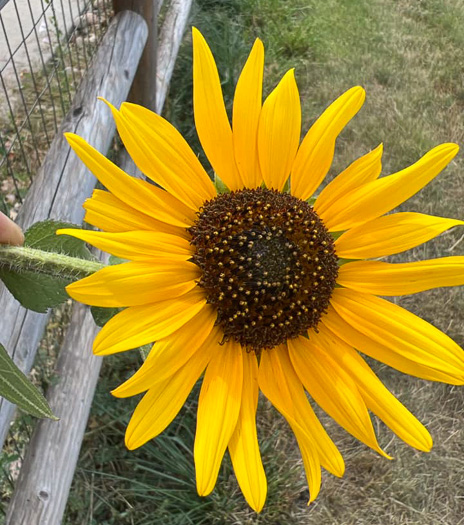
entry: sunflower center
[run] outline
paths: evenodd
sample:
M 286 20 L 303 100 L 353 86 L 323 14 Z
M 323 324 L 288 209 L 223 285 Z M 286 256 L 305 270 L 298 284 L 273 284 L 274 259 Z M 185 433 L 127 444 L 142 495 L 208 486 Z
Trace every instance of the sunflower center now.
M 217 323 L 222 327 L 225 341 L 234 339 L 244 347 L 256 352 L 279 345 L 289 339 L 305 334 L 309 328 L 316 328 L 322 315 L 326 310 L 338 275 L 338 265 L 332 238 L 316 213 L 309 204 L 288 194 L 261 188 L 251 190 L 247 189 L 220 195 L 204 204 L 194 225 L 189 230 L 196 251 L 192 261 L 202 269 L 202 275 L 198 283 L 205 291 L 208 302 L 217 309 Z

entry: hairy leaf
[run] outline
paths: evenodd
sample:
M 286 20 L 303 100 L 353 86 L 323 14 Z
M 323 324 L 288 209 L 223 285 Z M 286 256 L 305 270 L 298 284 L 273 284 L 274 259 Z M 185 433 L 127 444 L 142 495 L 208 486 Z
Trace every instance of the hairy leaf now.
M 66 301 L 69 297 L 65 289 L 66 286 L 72 282 L 72 280 L 33 272 L 34 271 L 22 271 L 21 273 L 5 269 L 0 267 L 0 278 L 13 296 L 20 302 L 22 306 L 39 313 L 45 313 L 48 309 L 59 305 Z
M 52 220 L 47 220 L 33 224 L 25 233 L 25 246 L 46 251 L 59 253 L 83 259 L 92 260 L 96 260 L 86 246 L 85 242 L 79 239 L 66 235 L 56 235 L 57 229 L 72 228 L 78 229 L 80 227 L 76 225 L 60 221 Z
M 77 279 L 78 275 L 71 273 L 65 268 L 57 267 L 57 269 L 44 261 L 43 266 L 38 263 L 37 267 L 17 267 L 13 264 L 0 267 L 0 278 L 15 298 L 26 308 L 43 314 L 50 308 L 58 306 L 69 298 L 65 290 L 66 286 Z M 40 261 L 41 253 L 54 253 L 73 258 L 91 261 L 97 260 L 88 249 L 84 241 L 65 235 L 56 235 L 57 230 L 63 228 L 78 228 L 78 226 L 61 221 L 48 220 L 36 223 L 25 232 L 25 248 L 34 250 L 34 256 Z
M 22 410 L 34 416 L 42 418 L 46 417 L 56 420 L 58 419 L 53 414 L 45 398 L 21 371 L 13 361 L 1 343 L 0 345 L 0 395 L 16 405 Z
M 92 306 L 91 311 L 94 321 L 97 326 L 101 327 L 109 321 L 116 314 L 122 310 L 119 308 L 112 308 L 98 307 Z

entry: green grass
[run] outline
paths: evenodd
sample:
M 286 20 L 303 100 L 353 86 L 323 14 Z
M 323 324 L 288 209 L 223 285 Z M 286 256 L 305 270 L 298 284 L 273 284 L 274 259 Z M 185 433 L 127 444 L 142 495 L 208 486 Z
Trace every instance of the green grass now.
M 256 521 L 254 513 L 245 505 L 232 472 L 230 461 L 227 457 L 220 471 L 218 486 L 209 498 L 200 498 L 196 493 L 192 450 L 194 441 L 195 419 L 199 386 L 195 388 L 181 413 L 166 431 L 160 437 L 134 452 L 127 451 L 123 444 L 123 433 L 136 403 L 134 399 L 123 401 L 113 398 L 108 392 L 137 366 L 138 357 L 133 355 L 126 358 L 119 356 L 107 359 L 102 379 L 96 397 L 73 486 L 64 523 L 71 525 L 82 523 L 99 525 L 117 523 L 148 525 L 159 523 L 170 525 L 228 523 L 229 515 L 240 517 L 240 523 L 280 524 L 282 516 L 294 514 L 293 503 L 301 496 L 306 497 L 306 490 L 296 463 L 296 452 L 288 434 L 281 435 L 280 426 L 266 403 L 261 412 L 262 450 L 264 460 L 271 466 L 268 505 L 264 514 Z M 283 450 L 273 450 L 277 440 L 285 446 Z M 293 459 L 293 464 L 288 464 L 288 453 Z
M 213 494 L 204 500 L 196 495 L 192 454 L 196 394 L 166 433 L 137 451 L 128 453 L 123 444 L 123 434 L 135 400 L 114 400 L 108 392 L 133 373 L 139 364 L 137 355 L 117 356 L 106 361 L 87 431 L 65 519 L 66 525 L 193 524 L 422 525 L 463 525 L 464 463 L 464 389 L 412 379 L 379 364 L 373 366 L 390 389 L 427 425 L 436 442 L 431 454 L 418 453 L 404 445 L 376 420 L 380 443 L 395 459 L 389 462 L 355 441 L 322 413 L 321 418 L 346 459 L 345 477 L 340 480 L 324 473 L 321 494 L 309 508 L 303 470 L 292 434 L 266 401 L 260 401 L 259 434 L 270 487 L 268 502 L 262 514 L 256 517 L 247 507 L 237 487 L 227 458 Z M 302 100 L 304 132 L 330 102 L 352 85 L 362 84 L 367 90 L 367 103 L 338 139 L 334 163 L 329 179 L 356 158 L 384 142 L 384 175 L 410 165 L 433 146 L 447 140 L 464 144 L 462 62 L 464 35 L 464 4 L 459 0 L 201 0 L 193 8 L 192 21 L 204 34 L 216 55 L 229 111 L 237 76 L 255 37 L 263 39 L 266 50 L 265 91 L 269 92 L 286 70 L 294 66 Z M 463 219 L 464 195 L 462 154 L 443 174 L 401 208 Z M 440 327 L 459 343 L 464 343 L 462 290 L 436 290 L 400 299 L 399 303 Z M 166 116 L 178 127 L 203 159 L 193 125 L 191 102 L 191 38 L 187 35 L 181 49 L 166 110 Z M 394 260 L 415 260 L 442 255 L 456 255 L 463 252 L 462 230 L 455 230 Z

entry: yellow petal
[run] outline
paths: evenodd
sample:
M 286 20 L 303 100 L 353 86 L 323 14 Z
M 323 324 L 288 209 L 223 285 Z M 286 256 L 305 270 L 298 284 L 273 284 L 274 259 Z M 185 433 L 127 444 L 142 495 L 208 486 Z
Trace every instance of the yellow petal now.
M 121 307 L 142 305 L 162 301 L 185 294 L 196 286 L 195 279 L 200 276 L 200 269 L 194 264 L 187 261 L 165 261 L 154 263 L 136 261 L 106 267 L 85 278 L 71 284 L 66 287 L 68 294 L 77 301 L 94 306 L 109 307 Z
M 360 109 L 365 99 L 365 93 L 363 88 L 356 86 L 347 91 L 331 104 L 317 120 L 309 130 L 301 144 L 292 169 L 291 184 L 291 194 L 303 200 L 308 199 L 319 186 L 330 168 L 333 158 L 336 139 L 346 125 Z
M 235 160 L 232 132 L 226 111 L 224 103 L 220 81 L 214 58 L 206 41 L 197 28 L 192 28 L 193 42 L 193 98 L 195 125 L 203 149 L 214 170 L 231 191 L 240 189 L 241 183 Z
M 218 344 L 216 340 L 205 346 L 198 352 L 183 366 L 169 378 L 155 384 L 148 391 L 135 409 L 126 431 L 125 442 L 128 449 L 132 450 L 141 446 L 158 435 L 170 424 L 184 404 L 191 390 L 213 356 L 218 350 Z
M 386 347 L 412 361 L 456 377 L 464 381 L 464 352 L 458 345 L 442 332 L 430 324 L 404 309 L 388 301 L 377 297 L 359 293 L 352 290 L 339 288 L 334 290 L 331 300 L 331 304 L 340 316 L 354 328 L 374 341 Z
M 258 130 L 258 146 L 259 162 L 263 178 L 267 188 L 282 190 L 289 175 L 298 147 L 301 128 L 301 111 L 299 95 L 294 75 L 294 71 L 290 70 L 284 76 L 280 82 L 267 98 L 264 103 L 261 112 Z
M 344 461 L 339 451 L 321 424 L 308 401 L 302 385 L 292 365 L 286 346 L 282 345 L 278 350 L 277 356 L 271 354 L 276 364 L 277 368 L 281 367 L 288 381 L 288 386 L 283 389 L 288 388 L 295 412 L 297 421 L 311 438 L 311 442 L 314 443 L 321 463 L 323 467 L 336 476 L 341 477 L 344 472 Z
M 455 144 L 443 144 L 433 149 L 422 157 L 419 161 L 405 169 L 392 175 L 369 182 L 353 190 L 342 199 L 338 200 L 331 205 L 321 217 L 329 231 L 343 231 L 357 226 L 385 214 L 415 194 L 439 174 L 455 156 L 460 148 Z
M 256 425 L 256 414 L 259 390 L 258 383 L 258 366 L 256 355 L 252 352 L 243 352 L 243 381 L 242 400 L 237 425 L 229 443 L 229 450 L 235 474 L 240 487 L 248 504 L 257 512 L 261 511 L 265 503 L 267 492 L 267 483 L 259 449 Z
M 317 198 L 314 207 L 315 211 L 322 217 L 327 208 L 339 199 L 343 199 L 346 194 L 361 185 L 373 180 L 377 179 L 381 172 L 381 161 L 383 148 L 382 144 L 365 155 L 356 160 L 330 182 L 321 192 Z
M 237 424 L 241 403 L 243 380 L 243 359 L 241 346 L 235 342 L 230 342 L 218 347 L 207 368 L 200 393 L 197 417 L 197 426 L 194 447 L 194 456 L 196 473 L 197 491 L 200 496 L 206 496 L 213 490 L 217 477 L 224 453 Z
M 262 89 L 264 58 L 264 47 L 260 40 L 256 39 L 247 61 L 238 80 L 235 92 L 233 108 L 233 141 L 236 161 L 243 187 L 255 188 L 260 186 L 262 182 L 258 161 L 257 142 L 257 136 L 259 120 L 262 104 Z
M 170 377 L 190 359 L 201 348 L 203 344 L 208 345 L 208 341 L 214 339 L 219 342 L 222 338 L 222 333 L 218 327 L 213 328 L 216 317 L 216 313 L 211 305 L 206 305 L 198 314 L 171 335 L 156 342 L 144 363 L 136 373 L 112 392 L 115 397 L 129 397 L 145 391 L 153 385 Z
M 391 347 L 374 340 L 368 336 L 355 329 L 347 322 L 329 305 L 327 313 L 321 320 L 321 324 L 328 328 L 334 334 L 359 351 L 404 373 L 425 379 L 435 381 L 439 381 L 451 384 L 463 384 L 462 375 L 458 377 L 448 370 L 445 372 L 417 362 L 416 360 L 406 357 L 397 351 L 395 346 Z
M 311 431 L 313 420 L 317 419 L 309 404 L 300 382 L 295 373 L 289 359 L 286 347 L 282 345 L 262 352 L 259 370 L 259 385 L 263 393 L 287 421 L 295 435 L 301 452 L 310 493 L 310 502 L 316 498 L 320 488 L 321 478 L 320 464 L 322 459 L 321 452 L 324 448 L 325 444 L 318 442 L 317 438 Z M 340 456 L 342 470 L 343 474 L 343 461 Z M 338 451 L 332 443 L 333 448 Z M 338 459 L 334 458 L 338 464 Z M 332 444 L 329 437 L 328 441 Z
M 464 285 L 464 256 L 453 256 L 422 261 L 394 264 L 377 261 L 358 261 L 345 264 L 340 267 L 338 276 L 337 283 L 348 288 L 361 292 L 385 296 L 394 296 L 412 294 L 434 288 Z
M 141 106 L 133 104 L 123 103 L 120 112 L 110 105 L 114 117 L 117 125 L 118 132 L 129 154 L 135 163 L 142 172 L 177 198 L 187 206 L 196 211 L 200 208 L 205 201 L 214 198 L 216 194 L 214 186 L 198 159 L 180 133 L 167 121 L 162 117 Z
M 203 309 L 207 301 L 202 291 L 195 289 L 180 297 L 147 305 L 131 307 L 124 310 L 109 320 L 95 338 L 93 348 L 94 353 L 98 355 L 106 355 L 138 347 L 165 338 L 180 328 Z
M 368 411 L 355 383 L 352 379 L 335 360 L 319 348 L 317 334 L 310 333 L 310 341 L 304 337 L 289 340 L 288 344 L 290 357 L 294 368 L 299 378 L 308 392 L 320 407 L 325 411 L 346 430 L 355 437 L 385 457 L 392 459 L 379 447 Z
M 376 218 L 366 223 L 345 232 L 335 241 L 336 252 L 339 257 L 351 259 L 376 258 L 403 252 L 430 240 L 448 229 L 458 225 L 464 225 L 463 221 L 410 212 L 402 212 Z
M 357 386 L 368 408 L 385 422 L 384 423 L 404 441 L 411 446 L 423 451 L 429 451 L 432 446 L 432 438 L 427 430 L 388 390 L 377 377 L 364 360 L 353 348 L 338 337 L 321 324 L 318 328 L 318 333 L 314 334 L 317 340 L 317 344 L 329 355 L 350 375 Z
M 185 227 L 177 227 L 158 220 L 145 214 L 140 210 L 133 208 L 107 191 L 95 189 L 91 197 L 84 202 L 83 207 L 86 211 L 84 221 L 102 230 L 113 233 L 140 230 L 149 230 L 167 233 L 178 236 L 183 238 L 190 239 L 190 236 Z
M 171 234 L 148 231 L 135 231 L 116 233 L 97 232 L 89 230 L 67 229 L 60 229 L 55 233 L 72 236 L 85 241 L 100 249 L 118 257 L 131 260 L 143 260 L 148 261 L 154 264 L 171 261 L 186 261 L 193 256 L 193 250 L 189 242 L 185 239 Z
M 196 218 L 195 212 L 187 207 L 167 192 L 149 183 L 129 176 L 80 137 L 71 133 L 65 133 L 66 138 L 72 148 L 87 167 L 108 190 L 127 204 L 134 208 L 144 211 L 147 215 L 166 223 L 182 227 L 188 227 L 192 225 Z
M 302 458 L 309 490 L 309 496 L 308 505 L 316 499 L 319 493 L 321 484 L 321 466 L 316 448 L 314 447 L 312 442 L 308 439 L 307 435 L 300 430 L 296 424 L 292 423 L 291 427 L 295 435 Z M 286 420 L 290 423 L 289 419 Z

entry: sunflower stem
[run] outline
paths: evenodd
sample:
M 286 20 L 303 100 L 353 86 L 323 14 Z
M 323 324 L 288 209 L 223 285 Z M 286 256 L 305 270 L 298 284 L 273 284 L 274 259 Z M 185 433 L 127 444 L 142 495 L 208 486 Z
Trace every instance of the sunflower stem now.
M 26 271 L 74 280 L 80 279 L 89 275 L 105 267 L 105 265 L 97 261 L 93 261 L 74 257 L 62 254 L 35 249 L 27 247 L 21 247 L 5 245 L 0 245 L 0 269 L 3 269 L 21 273 Z

